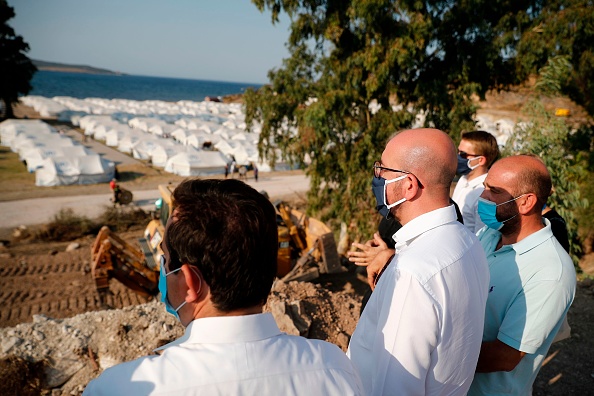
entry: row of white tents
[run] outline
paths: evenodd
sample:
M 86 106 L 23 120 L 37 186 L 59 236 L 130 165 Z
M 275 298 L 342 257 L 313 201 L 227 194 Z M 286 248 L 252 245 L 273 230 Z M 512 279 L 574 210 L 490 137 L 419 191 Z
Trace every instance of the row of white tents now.
M 79 99 L 68 97 L 45 98 L 38 96 L 27 96 L 20 99 L 26 104 L 40 112 L 70 122 L 84 130 L 86 136 L 102 142 L 137 159 L 150 161 L 153 166 L 160 167 L 167 171 L 184 176 L 223 173 L 225 166 L 235 161 L 237 165 L 255 165 L 262 173 L 272 170 L 268 164 L 260 160 L 257 149 L 260 128 L 256 125 L 251 132 L 246 131 L 245 115 L 240 104 L 227 104 L 215 102 L 202 102 L 180 101 L 175 103 L 159 101 L 138 101 L 118 99 L 111 100 L 96 98 Z M 276 162 L 276 169 L 288 169 L 287 164 Z
M 80 184 L 91 184 L 109 182 L 115 175 L 115 164 L 103 158 L 82 145 L 78 144 L 68 137 L 62 135 L 49 125 L 39 120 L 7 120 L 0 123 L 0 144 L 6 146 L 19 155 L 19 159 L 26 163 L 29 172 L 35 172 L 36 186 L 50 186 Z

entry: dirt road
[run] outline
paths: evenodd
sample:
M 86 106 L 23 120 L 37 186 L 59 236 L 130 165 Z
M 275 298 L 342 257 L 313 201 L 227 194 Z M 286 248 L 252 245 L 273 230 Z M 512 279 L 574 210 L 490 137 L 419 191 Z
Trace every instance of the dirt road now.
M 110 203 L 111 193 L 103 194 L 68 196 L 45 198 L 29 199 L 14 201 L 0 202 L 0 213 L 4 213 L 0 223 L 0 227 L 5 228 L 17 227 L 21 225 L 27 226 L 47 223 L 62 209 L 70 208 L 77 214 L 92 218 L 98 217 Z M 280 176 L 272 173 L 268 175 L 261 172 L 259 182 L 250 179 L 247 183 L 259 191 L 265 190 L 271 198 L 292 195 L 304 195 L 309 187 L 309 181 L 305 175 L 290 175 Z M 149 190 L 133 190 L 134 199 L 133 204 L 147 211 L 154 209 L 154 201 L 160 197 L 157 189 Z

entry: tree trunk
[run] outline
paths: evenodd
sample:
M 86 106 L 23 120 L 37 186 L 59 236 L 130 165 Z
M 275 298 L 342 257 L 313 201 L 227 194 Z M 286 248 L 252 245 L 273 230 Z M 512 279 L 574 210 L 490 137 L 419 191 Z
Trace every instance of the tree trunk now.
M 4 99 L 1 99 L 3 105 L 0 114 L 0 119 L 10 119 L 14 118 L 14 114 L 12 106 L 12 103 L 6 101 L 8 100 Z

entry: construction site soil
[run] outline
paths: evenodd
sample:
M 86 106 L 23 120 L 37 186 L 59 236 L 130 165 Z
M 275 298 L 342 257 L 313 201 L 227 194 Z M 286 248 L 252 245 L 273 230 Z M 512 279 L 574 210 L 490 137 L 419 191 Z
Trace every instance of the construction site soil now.
M 88 235 L 61 242 L 45 242 L 34 239 L 39 228 L 32 227 L 25 229 L 0 229 L 0 369 L 0 395 L 80 395 L 89 381 L 99 375 L 103 369 L 115 364 L 151 354 L 153 349 L 178 337 L 183 333 L 183 327 L 170 315 L 166 313 L 163 304 L 152 298 L 141 297 L 114 280 L 110 284 L 110 293 L 104 301 L 100 300 L 90 273 L 90 247 L 95 237 Z M 325 275 L 313 282 L 276 283 L 265 310 L 273 312 L 282 330 L 332 342 L 345 350 L 358 320 L 362 296 L 367 288 L 365 277 L 349 266 L 347 273 Z M 594 282 L 585 276 L 578 284 L 575 300 L 569 312 L 569 322 L 572 328 L 572 337 L 553 345 L 533 389 L 534 395 L 594 395 Z M 139 224 L 120 235 L 135 244 L 146 224 Z M 79 195 L 79 189 L 63 189 L 62 194 Z M 148 170 L 152 185 L 156 185 L 159 176 Z M 31 197 L 27 191 L 22 197 Z

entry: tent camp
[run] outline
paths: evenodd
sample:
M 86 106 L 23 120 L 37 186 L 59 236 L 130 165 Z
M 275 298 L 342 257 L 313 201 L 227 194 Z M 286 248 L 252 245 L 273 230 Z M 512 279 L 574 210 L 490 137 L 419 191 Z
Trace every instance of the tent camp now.
M 6 120 L 0 123 L 0 143 L 4 146 L 11 146 L 12 141 L 21 133 L 29 132 L 31 134 L 55 134 L 56 130 L 52 127 L 44 122 L 39 120 L 17 120 L 9 119 L 11 120 Z
M 214 151 L 188 150 L 189 151 L 179 153 L 168 159 L 164 171 L 187 177 L 190 176 L 196 176 L 212 174 L 219 174 L 224 172 L 224 168 L 228 160 L 222 153 Z
M 74 141 L 68 137 L 65 137 L 55 134 L 44 136 L 43 135 L 31 137 L 25 134 L 20 134 L 13 140 L 11 149 L 15 152 L 19 154 L 19 159 L 24 161 L 24 153 L 29 150 L 35 148 L 46 148 L 67 147 L 71 147 L 75 145 Z
M 43 161 L 42 166 L 35 171 L 37 186 L 51 186 L 81 184 L 85 184 L 108 183 L 115 175 L 115 163 L 102 158 L 98 155 L 87 155 L 76 157 L 59 157 L 47 158 Z
M 171 140 L 170 142 L 175 144 L 168 145 L 162 142 L 153 149 L 151 153 L 151 159 L 153 166 L 161 167 L 165 167 L 168 159 L 176 155 L 177 154 L 186 150 L 186 147 L 176 143 Z
M 44 161 L 46 158 L 65 157 L 74 157 L 83 156 L 91 154 L 91 151 L 83 146 L 79 145 L 65 148 L 63 147 L 38 147 L 27 150 L 22 155 L 23 160 L 26 163 L 27 169 L 30 173 L 43 166 Z

